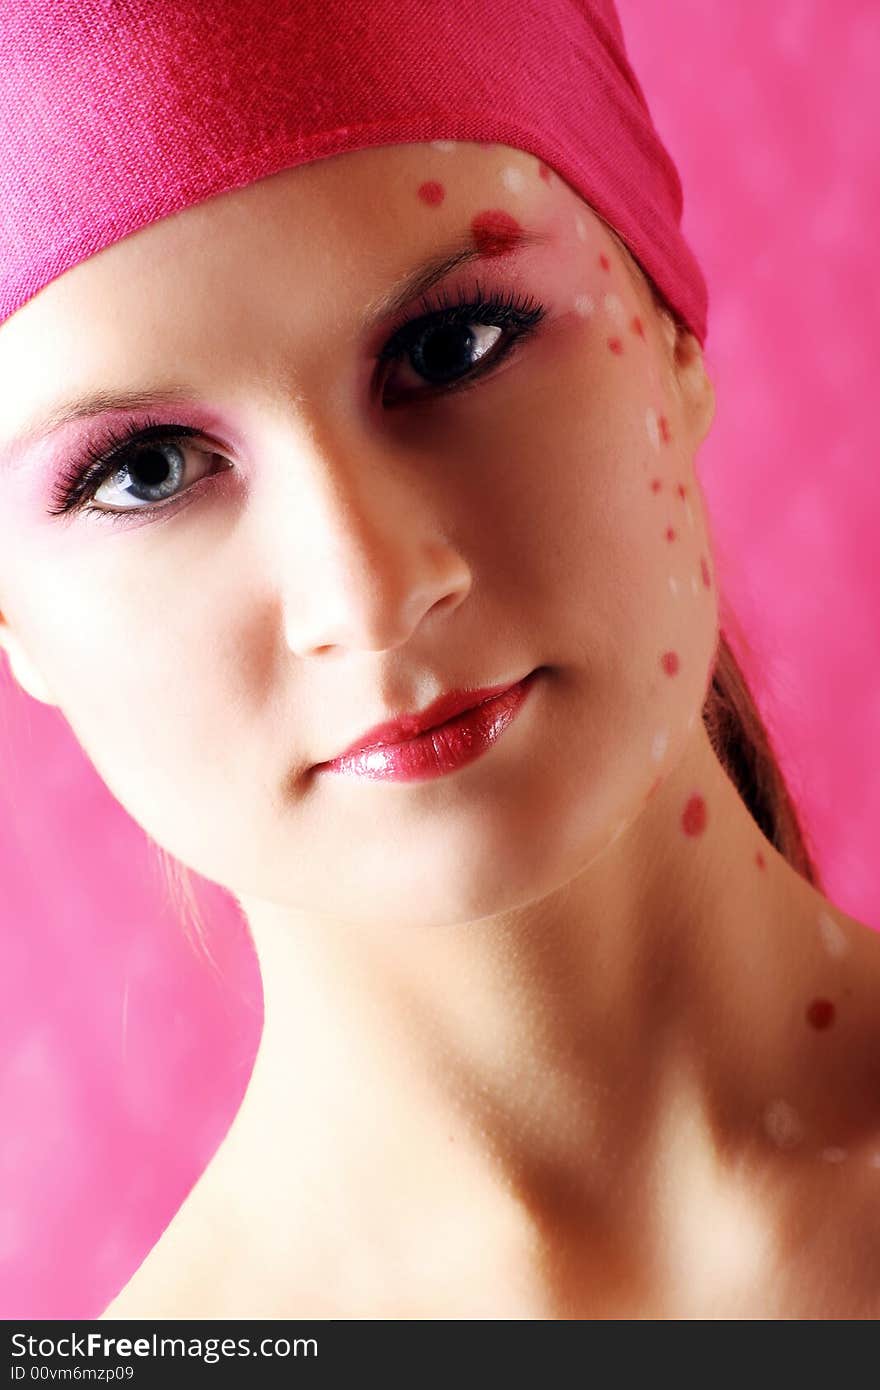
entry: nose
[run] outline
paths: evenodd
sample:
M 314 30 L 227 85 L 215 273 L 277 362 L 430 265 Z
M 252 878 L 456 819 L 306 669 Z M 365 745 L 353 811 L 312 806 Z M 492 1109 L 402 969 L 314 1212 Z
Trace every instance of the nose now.
M 458 549 L 441 533 L 436 512 L 415 480 L 406 474 L 407 465 L 386 454 L 380 461 L 373 455 L 340 464 L 322 453 L 306 471 L 318 481 L 308 502 L 307 540 L 299 563 L 287 569 L 288 582 L 284 597 L 284 628 L 289 648 L 299 656 L 314 656 L 340 649 L 383 651 L 404 644 L 428 614 L 457 606 L 471 589 L 471 571 Z M 300 474 L 299 496 L 290 501 L 302 521 L 304 476 Z M 280 534 L 290 536 L 294 528 L 281 525 Z

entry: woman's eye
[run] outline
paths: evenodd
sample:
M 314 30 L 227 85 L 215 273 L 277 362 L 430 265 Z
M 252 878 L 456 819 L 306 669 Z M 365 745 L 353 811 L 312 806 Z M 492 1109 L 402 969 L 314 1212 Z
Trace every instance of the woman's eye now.
M 545 314 L 544 306 L 533 300 L 513 296 L 503 299 L 498 295 L 480 296 L 473 300 L 451 304 L 407 323 L 394 334 L 378 356 L 380 363 L 406 363 L 403 375 L 419 386 L 447 392 L 484 375 L 489 366 L 499 364 L 517 342 L 535 329 Z M 405 390 L 404 397 L 431 394 L 431 392 Z
M 472 327 L 461 325 L 443 325 L 425 330 L 400 360 L 408 361 L 412 377 L 416 378 L 415 383 L 444 386 L 459 379 L 473 368 L 488 353 L 503 334 L 503 329 L 496 325 L 479 324 Z
M 207 465 L 212 456 L 205 451 L 193 448 L 185 440 L 167 440 L 131 446 L 125 461 L 115 460 L 117 465 L 110 476 L 91 493 L 93 500 L 103 505 L 123 509 L 139 509 L 146 505 L 163 504 L 197 480 L 200 461 Z
M 200 434 L 195 428 L 154 422 L 144 428 L 125 430 L 122 435 L 113 435 L 100 446 L 90 451 L 85 461 L 77 462 L 61 476 L 54 488 L 50 515 L 59 515 L 80 510 L 123 520 L 132 513 L 164 509 L 204 477 L 232 466 L 219 453 L 193 445 L 193 437 Z M 219 459 L 223 467 L 211 469 L 210 463 Z

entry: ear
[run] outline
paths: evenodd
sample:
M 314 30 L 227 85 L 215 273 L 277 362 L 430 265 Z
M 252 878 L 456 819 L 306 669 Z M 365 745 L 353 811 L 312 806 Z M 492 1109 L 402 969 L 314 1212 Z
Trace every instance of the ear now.
M 671 351 L 671 367 L 682 406 L 683 419 L 692 435 L 694 447 L 701 443 L 708 433 L 714 418 L 716 401 L 714 385 L 706 370 L 703 352 L 697 339 L 692 332 L 670 321 L 664 324 Z
M 4 618 L 0 614 L 0 647 L 6 651 L 13 676 L 19 685 L 33 698 L 43 703 L 54 706 L 58 703 L 53 698 L 43 677 L 31 661 L 18 638 Z

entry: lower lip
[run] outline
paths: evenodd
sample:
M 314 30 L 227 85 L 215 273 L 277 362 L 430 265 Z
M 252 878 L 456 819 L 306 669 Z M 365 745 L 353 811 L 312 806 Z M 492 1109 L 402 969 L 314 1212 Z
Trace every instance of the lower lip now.
M 370 779 L 402 782 L 423 781 L 443 776 L 476 760 L 497 742 L 519 713 L 539 673 L 536 669 L 527 677 L 501 694 L 412 739 L 394 744 L 378 745 L 320 765 L 317 770 Z

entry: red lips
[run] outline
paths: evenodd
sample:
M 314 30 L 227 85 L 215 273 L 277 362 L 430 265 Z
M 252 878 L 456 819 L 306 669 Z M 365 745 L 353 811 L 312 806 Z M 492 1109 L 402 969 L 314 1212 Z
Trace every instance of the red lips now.
M 453 690 L 441 696 L 423 711 L 404 715 L 394 719 L 377 724 L 366 731 L 337 756 L 345 757 L 366 748 L 382 744 L 401 743 L 453 718 L 463 711 L 474 707 L 508 690 L 517 682 L 513 681 L 491 687 Z

